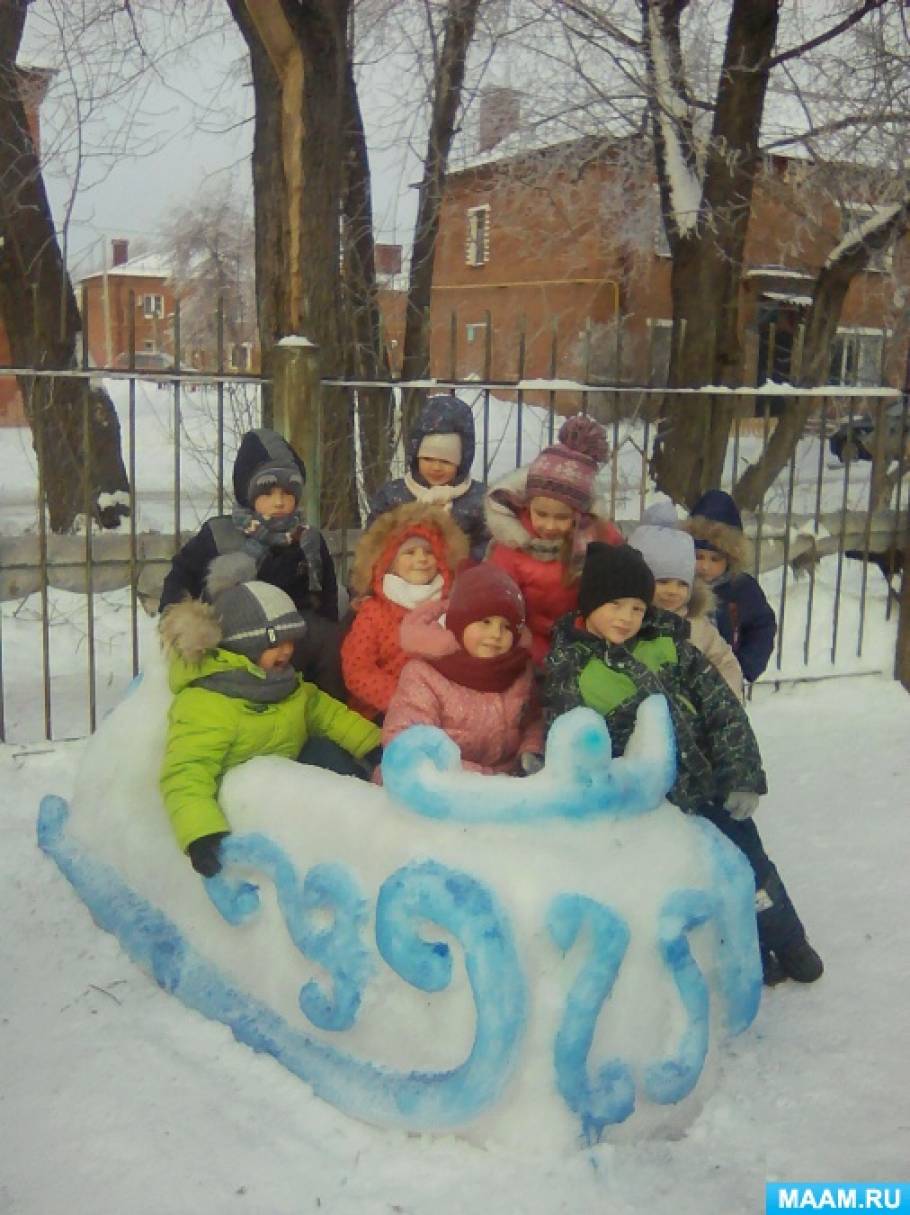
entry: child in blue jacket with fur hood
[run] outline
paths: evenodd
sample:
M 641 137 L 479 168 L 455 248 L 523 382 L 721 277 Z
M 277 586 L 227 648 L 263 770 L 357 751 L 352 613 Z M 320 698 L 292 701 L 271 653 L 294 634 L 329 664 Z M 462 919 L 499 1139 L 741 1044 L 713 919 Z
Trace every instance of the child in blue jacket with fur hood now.
M 690 518 L 681 525 L 694 539 L 696 550 L 696 570 L 718 600 L 713 616 L 719 633 L 732 648 L 747 682 L 756 681 L 766 669 L 773 650 L 777 626 L 774 612 L 755 578 L 744 570 L 751 557 L 751 545 L 743 530 L 741 515 L 732 497 L 722 490 L 709 490 L 695 503 Z

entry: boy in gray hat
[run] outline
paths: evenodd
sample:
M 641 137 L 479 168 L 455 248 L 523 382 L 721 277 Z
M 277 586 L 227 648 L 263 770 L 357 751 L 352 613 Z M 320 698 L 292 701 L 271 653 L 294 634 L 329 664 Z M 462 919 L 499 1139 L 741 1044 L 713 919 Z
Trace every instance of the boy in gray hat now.
M 164 610 L 159 626 L 163 650 L 170 660 L 169 681 L 174 697 L 170 710 L 166 749 L 159 784 L 180 848 L 187 853 L 195 870 L 207 878 L 220 870 L 219 842 L 231 829 L 217 799 L 221 779 L 229 769 L 257 755 L 283 755 L 348 775 L 365 776 L 379 758 L 380 729 L 300 677 L 291 664 L 295 646 L 307 631 L 305 622 L 287 593 L 265 582 L 251 581 L 226 587 L 209 603 L 189 598 Z

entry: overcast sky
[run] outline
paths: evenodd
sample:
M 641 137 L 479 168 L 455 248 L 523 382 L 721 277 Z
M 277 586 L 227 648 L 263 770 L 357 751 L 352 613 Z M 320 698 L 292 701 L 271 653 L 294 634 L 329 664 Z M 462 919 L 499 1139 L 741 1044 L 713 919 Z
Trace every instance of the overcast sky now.
M 128 237 L 134 247 L 155 248 L 157 234 L 173 208 L 185 205 L 201 190 L 232 188 L 238 196 L 251 196 L 252 98 L 245 45 L 233 22 L 165 58 L 113 101 L 101 101 L 110 68 L 101 63 L 102 51 L 85 67 L 60 55 L 60 0 L 37 0 L 30 9 L 20 62 L 56 69 L 56 75 L 41 114 L 46 183 L 57 227 L 64 225 L 70 205 L 68 263 L 75 278 L 100 267 L 102 251 L 113 237 Z M 408 187 L 419 171 L 406 146 L 391 147 L 381 128 L 394 99 L 388 96 L 387 82 L 398 79 L 389 63 L 364 70 L 362 101 L 370 137 L 378 238 L 407 243 L 413 221 L 417 193 Z M 90 100 L 83 104 L 83 150 L 78 186 L 74 194 L 78 160 L 72 80 L 81 76 L 80 92 Z M 93 106 L 92 90 L 99 96 Z

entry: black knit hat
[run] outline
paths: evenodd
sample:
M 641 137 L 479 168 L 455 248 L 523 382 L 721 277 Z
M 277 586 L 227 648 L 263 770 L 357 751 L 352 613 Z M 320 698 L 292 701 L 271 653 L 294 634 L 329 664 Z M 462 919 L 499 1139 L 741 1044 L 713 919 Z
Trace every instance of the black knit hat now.
M 581 578 L 578 603 L 580 612 L 586 618 L 605 603 L 624 598 L 638 598 L 647 605 L 651 603 L 655 589 L 654 578 L 641 553 L 627 544 L 616 546 L 598 541 L 588 544 Z

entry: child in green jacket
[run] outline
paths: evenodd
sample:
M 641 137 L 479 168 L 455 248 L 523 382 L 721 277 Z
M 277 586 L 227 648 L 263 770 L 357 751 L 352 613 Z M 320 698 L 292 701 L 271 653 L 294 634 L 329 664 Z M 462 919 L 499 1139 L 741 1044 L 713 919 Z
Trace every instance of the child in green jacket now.
M 633 730 L 639 705 L 652 693 L 666 696 L 677 740 L 677 777 L 667 796 L 681 810 L 706 817 L 745 854 L 755 873 L 757 922 L 766 984 L 788 977 L 812 983 L 824 970 L 775 868 L 765 852 L 752 816 L 767 787 L 759 749 L 745 710 L 716 669 L 688 639 L 686 622 L 674 614 L 652 607 L 655 579 L 638 549 L 595 542 L 588 546 L 579 592 L 579 613 L 558 620 L 545 669 L 543 700 L 547 721 L 583 703 L 605 716 L 615 755 L 623 754 Z
M 169 728 L 159 784 L 180 848 L 187 852 L 195 870 L 208 878 L 220 870 L 219 842 L 231 829 L 217 799 L 220 782 L 229 769 L 257 755 L 282 755 L 351 775 L 368 775 L 357 761 L 376 761 L 382 735 L 376 726 L 300 677 L 291 664 L 295 644 L 307 627 L 288 594 L 270 583 L 250 581 L 225 588 L 212 604 L 190 599 L 166 608 L 159 626 L 163 649 L 170 660 L 169 681 L 174 697 L 169 714 Z

